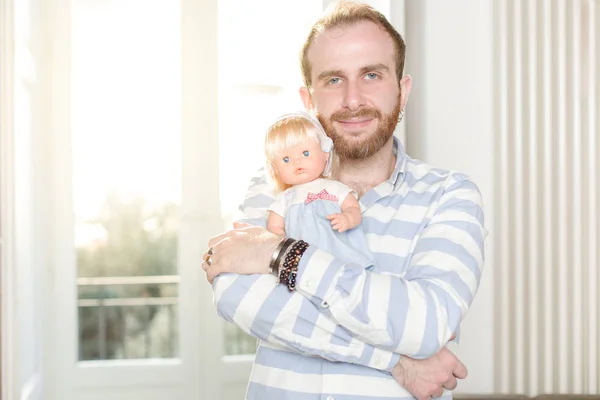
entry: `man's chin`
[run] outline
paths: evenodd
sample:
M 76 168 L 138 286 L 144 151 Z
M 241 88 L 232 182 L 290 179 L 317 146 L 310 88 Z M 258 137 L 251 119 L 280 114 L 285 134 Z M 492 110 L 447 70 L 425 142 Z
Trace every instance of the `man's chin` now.
M 363 132 L 362 133 L 356 132 L 354 133 L 345 133 L 339 136 L 337 141 L 333 141 L 335 145 L 340 146 L 354 148 L 358 148 L 363 147 L 369 143 L 371 137 L 371 134 Z

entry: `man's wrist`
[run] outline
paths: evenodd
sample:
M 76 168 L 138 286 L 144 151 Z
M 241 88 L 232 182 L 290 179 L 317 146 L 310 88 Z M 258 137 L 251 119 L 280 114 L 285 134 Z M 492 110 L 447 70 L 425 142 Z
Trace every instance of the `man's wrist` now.
M 276 248 L 271 257 L 271 260 L 269 266 L 269 273 L 279 278 L 279 271 L 282 259 L 286 251 L 293 243 L 295 239 L 287 238 L 283 237 L 278 244 Z
M 407 357 L 401 355 L 398 361 L 392 370 L 392 374 L 396 380 L 403 388 L 405 384 L 407 380 L 406 372 L 407 373 L 406 363 L 411 360 Z

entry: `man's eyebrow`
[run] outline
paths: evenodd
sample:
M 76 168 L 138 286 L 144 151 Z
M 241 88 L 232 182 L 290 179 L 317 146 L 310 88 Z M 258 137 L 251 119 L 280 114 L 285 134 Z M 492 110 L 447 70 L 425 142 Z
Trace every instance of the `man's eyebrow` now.
M 364 73 L 372 71 L 381 71 L 388 72 L 390 71 L 388 67 L 384 64 L 380 63 L 376 64 L 368 65 L 366 66 L 361 68 L 361 73 Z
M 360 69 L 360 73 L 363 74 L 372 71 L 377 71 L 388 72 L 390 71 L 389 67 L 382 63 L 378 63 L 376 64 L 366 65 Z M 317 77 L 317 80 L 321 81 L 333 77 L 345 77 L 345 73 L 341 70 L 329 70 L 321 72 Z
M 328 78 L 342 76 L 342 77 L 346 75 L 340 70 L 328 70 L 322 72 L 317 76 L 317 80 L 323 80 Z

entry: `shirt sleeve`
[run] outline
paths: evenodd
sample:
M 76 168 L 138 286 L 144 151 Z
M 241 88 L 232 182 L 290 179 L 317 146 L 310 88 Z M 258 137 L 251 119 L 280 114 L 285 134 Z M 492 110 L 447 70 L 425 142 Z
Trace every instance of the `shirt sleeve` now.
M 335 323 L 330 314 L 329 310 L 318 307 L 298 292 L 289 292 L 285 286 L 277 284 L 275 276 L 265 274 L 249 275 L 223 274 L 216 278 L 213 284 L 214 301 L 219 315 L 226 320 L 233 323 L 247 333 L 259 339 L 287 347 L 303 354 L 318 356 L 331 361 L 353 363 L 388 372 L 397 364 L 400 356 L 388 350 L 383 350 L 356 337 L 345 328 Z M 254 178 L 241 209 L 246 217 L 242 221 L 264 227 L 266 223 L 267 211 L 274 199 L 267 189 L 264 177 Z
M 478 288 L 484 261 L 484 242 L 487 232 L 484 226 L 481 195 L 476 185 L 462 175 L 454 174 L 445 184 L 445 188 L 428 224 L 420 234 L 405 276 L 400 277 L 363 269 L 359 265 L 343 264 L 331 255 L 312 246 L 307 249 L 298 267 L 297 290 L 319 308 L 328 310 L 335 321 L 349 331 L 357 338 L 383 349 L 415 358 L 427 358 L 437 353 L 457 330 L 469 307 Z
M 338 181 L 333 181 L 334 194 L 338 199 L 338 204 L 341 208 L 343 204 L 343 203 L 348 195 L 348 194 L 352 194 L 355 198 L 358 198 L 357 194 L 351 188 L 344 184 Z

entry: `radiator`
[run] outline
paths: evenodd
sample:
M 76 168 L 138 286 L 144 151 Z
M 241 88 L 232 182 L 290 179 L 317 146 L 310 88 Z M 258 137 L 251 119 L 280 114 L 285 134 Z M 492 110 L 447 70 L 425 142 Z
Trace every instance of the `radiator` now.
M 599 316 L 600 256 L 600 160 L 600 2 L 592 0 L 494 0 L 495 61 L 495 155 L 496 205 L 494 241 L 495 339 L 495 391 L 499 393 L 522 393 L 532 396 L 542 393 L 600 393 L 600 320 Z

